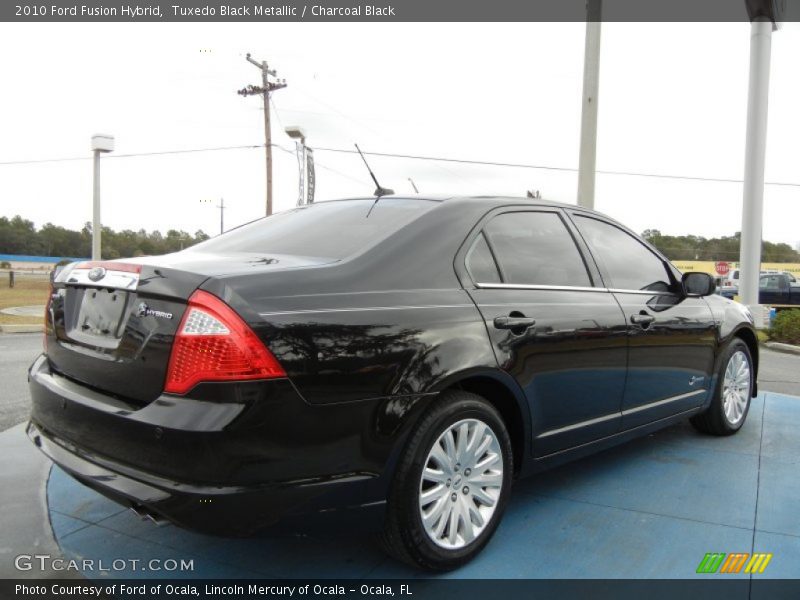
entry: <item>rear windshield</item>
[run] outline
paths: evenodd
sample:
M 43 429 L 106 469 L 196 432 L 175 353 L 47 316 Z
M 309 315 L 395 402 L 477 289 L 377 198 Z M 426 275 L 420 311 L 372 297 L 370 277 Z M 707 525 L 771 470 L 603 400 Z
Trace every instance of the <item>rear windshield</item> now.
M 279 213 L 247 224 L 192 247 L 189 251 L 221 253 L 261 253 L 344 259 L 384 239 L 437 205 L 435 201 L 415 199 L 381 199 L 376 204 L 374 199 L 323 202 Z

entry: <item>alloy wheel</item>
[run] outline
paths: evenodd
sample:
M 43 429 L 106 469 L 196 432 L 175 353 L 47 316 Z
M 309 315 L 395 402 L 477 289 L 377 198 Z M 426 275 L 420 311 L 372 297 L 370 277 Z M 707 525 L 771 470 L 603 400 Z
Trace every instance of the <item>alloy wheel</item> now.
M 724 374 L 722 391 L 723 397 L 723 408 L 727 421 L 732 425 L 738 424 L 742 419 L 748 404 L 751 387 L 751 370 L 749 362 L 743 351 L 739 350 L 730 357 Z
M 461 420 L 449 426 L 437 439 L 430 450 L 424 464 L 419 489 L 419 507 L 423 528 L 430 539 L 438 546 L 452 550 L 464 548 L 478 538 L 491 520 L 499 501 L 504 475 L 504 461 L 499 441 L 491 427 L 478 419 L 471 418 Z

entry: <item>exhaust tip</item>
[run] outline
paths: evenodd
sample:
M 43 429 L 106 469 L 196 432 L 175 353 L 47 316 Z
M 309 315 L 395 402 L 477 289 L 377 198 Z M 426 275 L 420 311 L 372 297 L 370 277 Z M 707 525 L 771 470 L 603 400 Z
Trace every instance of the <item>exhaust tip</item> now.
M 141 505 L 135 504 L 130 507 L 130 509 L 133 513 L 142 520 L 148 520 L 159 527 L 166 525 L 168 521 L 158 514 Z

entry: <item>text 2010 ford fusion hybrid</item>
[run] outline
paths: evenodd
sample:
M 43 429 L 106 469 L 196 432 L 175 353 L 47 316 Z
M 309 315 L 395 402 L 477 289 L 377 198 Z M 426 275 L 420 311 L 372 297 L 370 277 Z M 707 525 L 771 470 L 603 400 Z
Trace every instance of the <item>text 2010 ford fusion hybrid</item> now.
M 580 208 L 535 200 L 495 197 L 432 199 L 387 197 L 324 202 L 264 218 L 172 255 L 113 261 L 73 263 L 56 274 L 47 309 L 45 351 L 29 369 L 33 406 L 28 432 L 34 443 L 75 479 L 136 510 L 189 528 L 224 534 L 248 534 L 286 515 L 386 503 L 383 541 L 393 556 L 427 569 L 451 569 L 470 560 L 490 541 L 508 501 L 514 479 L 688 418 L 699 430 L 716 435 L 733 434 L 743 426 L 755 390 L 758 350 L 751 317 L 743 306 L 714 294 L 712 278 L 701 273 L 680 274 L 659 252 L 613 220 Z

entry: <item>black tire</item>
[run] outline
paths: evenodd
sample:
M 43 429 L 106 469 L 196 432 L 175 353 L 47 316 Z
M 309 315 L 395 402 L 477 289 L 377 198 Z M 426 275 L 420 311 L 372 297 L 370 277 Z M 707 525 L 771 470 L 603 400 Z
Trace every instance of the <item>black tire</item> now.
M 513 458 L 511 444 L 503 419 L 496 409 L 480 396 L 460 390 L 451 390 L 444 393 L 428 408 L 410 437 L 400 459 L 389 493 L 382 543 L 389 554 L 410 565 L 430 570 L 441 571 L 453 569 L 468 562 L 484 548 L 495 531 L 504 511 L 510 492 L 513 475 Z M 452 426 L 463 421 L 477 427 L 476 420 L 488 427 L 500 451 L 490 455 L 502 457 L 502 483 L 495 492 L 499 490 L 493 512 L 480 531 L 469 544 L 461 537 L 455 544 L 464 543 L 463 547 L 447 548 L 434 541 L 435 532 L 428 533 L 424 527 L 420 504 L 420 495 L 423 490 L 423 469 L 430 459 L 429 454 L 442 435 Z M 484 511 L 484 506 L 480 501 L 474 502 L 469 495 L 461 497 L 460 493 L 468 494 L 466 469 L 462 468 L 463 482 L 457 473 L 460 466 L 457 462 L 453 478 L 440 484 L 449 488 L 441 496 L 443 505 L 450 501 L 459 503 L 459 507 L 470 506 Z M 461 517 L 456 517 L 456 533 L 468 526 L 461 511 Z M 482 519 L 470 517 L 470 528 Z M 442 514 L 451 512 L 452 508 L 444 508 Z M 445 536 L 449 535 L 450 527 L 446 525 Z M 459 508 L 467 514 L 470 508 Z M 444 515 L 434 522 L 446 520 Z M 480 455 L 472 463 L 480 462 Z M 473 428 L 472 441 L 476 437 Z
M 690 421 L 695 428 L 702 432 L 714 435 L 723 436 L 735 434 L 743 425 L 747 417 L 751 401 L 755 375 L 752 358 L 747 344 L 739 338 L 734 338 L 725 350 L 720 361 L 720 365 L 716 375 L 717 379 L 712 400 L 706 411 L 691 418 Z M 726 414 L 724 400 L 724 379 L 726 370 L 734 357 L 739 353 L 743 354 L 748 365 L 750 376 L 746 405 L 739 419 L 733 423 Z

